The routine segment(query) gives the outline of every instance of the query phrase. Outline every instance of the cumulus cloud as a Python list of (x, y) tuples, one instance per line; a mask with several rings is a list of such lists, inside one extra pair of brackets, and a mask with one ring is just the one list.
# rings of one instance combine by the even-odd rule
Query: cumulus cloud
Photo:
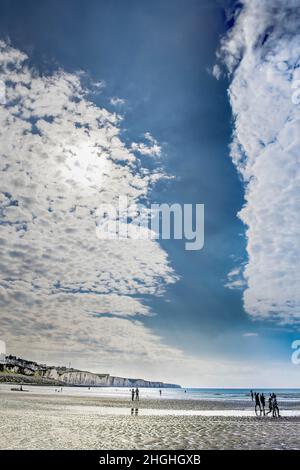
[(110, 100), (110, 104), (116, 107), (121, 106), (123, 106), (126, 102), (126, 100), (121, 98), (116, 97), (112, 97)]
[(215, 64), (212, 69), (211, 74), (218, 80), (219, 80), (222, 74), (221, 69), (221, 67), (217, 64)]
[(144, 155), (154, 157), (159, 157), (161, 156), (161, 152), (162, 150), (156, 139), (148, 132), (146, 132), (143, 137), (144, 137), (145, 142), (138, 142), (140, 143), (133, 142), (131, 145), (131, 149), (136, 152), (141, 153), (139, 154)]
[(299, 288), (300, 258), (300, 221), (299, 217), (300, 203), (300, 109), (293, 97), (295, 90), (294, 84), (300, 77), (300, 7), (299, 0), (243, 0), (241, 8), (231, 29), (221, 43), (219, 57), (226, 64), (230, 77), (229, 95), (234, 117), (234, 136), (231, 151), (232, 158), (245, 183), (245, 204), (239, 215), (246, 227), (248, 261), (243, 273), (247, 286), (244, 292), (244, 304), (247, 312), (255, 318), (275, 318), (281, 322), (300, 322), (300, 292)]
[(242, 271), (242, 267), (236, 267), (229, 272), (227, 276), (227, 281), (224, 286), (230, 289), (240, 289), (245, 287), (245, 281), (243, 278)]
[(115, 363), (121, 359), (132, 361), (132, 351), (141, 363), (163, 354), (170, 358), (182, 353), (165, 345), (162, 339), (156, 336), (137, 317), (153, 314), (144, 301), (145, 296), (163, 294), (165, 286), (176, 281), (176, 276), (169, 264), (167, 256), (157, 242), (152, 240), (99, 240), (96, 235), (97, 211), (101, 204), (117, 204), (118, 195), (126, 195), (130, 204), (148, 200), (154, 182), (164, 175), (143, 169), (133, 149), (126, 146), (120, 137), (120, 121), (118, 115), (96, 105), (87, 99), (87, 92), (81, 84), (81, 75), (58, 70), (51, 75), (42, 75), (27, 65), (27, 55), (4, 42), (0, 42), (0, 79), (5, 85), (5, 105), (0, 106), (0, 130), (1, 152), (0, 175), (0, 240), (1, 252), (0, 309), (1, 335), (6, 341), (10, 351), (26, 356), (61, 361), (74, 356), (79, 364), (85, 357), (85, 369), (91, 363), (100, 365), (110, 371)]

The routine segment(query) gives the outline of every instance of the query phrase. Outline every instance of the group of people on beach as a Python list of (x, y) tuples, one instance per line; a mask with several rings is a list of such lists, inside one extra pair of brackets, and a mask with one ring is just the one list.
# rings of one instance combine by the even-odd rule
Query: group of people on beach
[(257, 415), (259, 411), (260, 417), (263, 413), (263, 417), (271, 413), (273, 417), (280, 417), (279, 410), (279, 408), (276, 395), (275, 393), (270, 393), (268, 400), (268, 404), (269, 410), (268, 412), (265, 411), (266, 399), (264, 393), (253, 392), (252, 389), (250, 392), (251, 398), (255, 403), (255, 411)]
[[(137, 388), (135, 389), (133, 388), (129, 391), (131, 391), (131, 399), (132, 401), (136, 400), (139, 401), (139, 389)], [(162, 396), (162, 391), (163, 390), (159, 389), (159, 395)]]
[(139, 401), (139, 388), (134, 389), (133, 387), (131, 390), (131, 397), (132, 401), (136, 400)]

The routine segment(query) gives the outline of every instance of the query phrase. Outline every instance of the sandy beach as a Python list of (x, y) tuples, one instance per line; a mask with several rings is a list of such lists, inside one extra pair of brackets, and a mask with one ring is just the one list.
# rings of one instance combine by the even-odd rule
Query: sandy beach
[(0, 394), (1, 419), (0, 424), (0, 449), (7, 449), (178, 449), (300, 449), (299, 435), (300, 429), (300, 416), (296, 416), (299, 402), (282, 404), (282, 418), (276, 419), (267, 417), (261, 418), (255, 417), (251, 402), (246, 400), (235, 401), (199, 400), (143, 399), (139, 402), (132, 403), (129, 398), (71, 396), (60, 393), (46, 394), (14, 392), (1, 389)]

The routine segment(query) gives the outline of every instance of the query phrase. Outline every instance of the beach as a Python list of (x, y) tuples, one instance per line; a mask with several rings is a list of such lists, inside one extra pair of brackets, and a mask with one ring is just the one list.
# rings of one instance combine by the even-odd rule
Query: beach
[(127, 389), (120, 393), (112, 391), (106, 396), (94, 396), (93, 390), (84, 392), (77, 390), (73, 393), (66, 388), (60, 393), (49, 387), (45, 390), (30, 388), (28, 392), (14, 392), (8, 386), (0, 388), (0, 407), (1, 411), (0, 430), (0, 449), (96, 449), (100, 450), (115, 449), (265, 449), (300, 449), (299, 437), (300, 425), (299, 401), (293, 400), (282, 402), (282, 417), (275, 419), (271, 417), (256, 417), (250, 399), (206, 399), (158, 398), (155, 391), (143, 397), (142, 390), (140, 402), (131, 402)]

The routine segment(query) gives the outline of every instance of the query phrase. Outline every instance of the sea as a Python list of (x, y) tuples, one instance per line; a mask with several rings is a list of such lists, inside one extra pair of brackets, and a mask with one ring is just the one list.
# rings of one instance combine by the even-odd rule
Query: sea
[[(250, 399), (250, 389), (242, 388), (162, 388), (160, 396), (159, 388), (140, 388), (140, 398), (157, 399), (169, 399), (208, 400), (224, 400), (237, 401)], [(28, 385), (23, 385), (23, 389), (28, 391), (33, 394), (53, 395), (55, 393), (62, 393), (66, 396), (70, 396), (120, 398), (130, 397), (130, 388), (126, 387), (64, 387)], [(300, 388), (257, 388), (252, 390), (264, 394), (268, 397), (269, 394), (274, 392), (279, 400), (288, 402), (295, 401), (300, 401)], [(11, 391), (12, 388), (17, 388), (20, 386), (4, 383), (0, 383), (0, 391)]]

